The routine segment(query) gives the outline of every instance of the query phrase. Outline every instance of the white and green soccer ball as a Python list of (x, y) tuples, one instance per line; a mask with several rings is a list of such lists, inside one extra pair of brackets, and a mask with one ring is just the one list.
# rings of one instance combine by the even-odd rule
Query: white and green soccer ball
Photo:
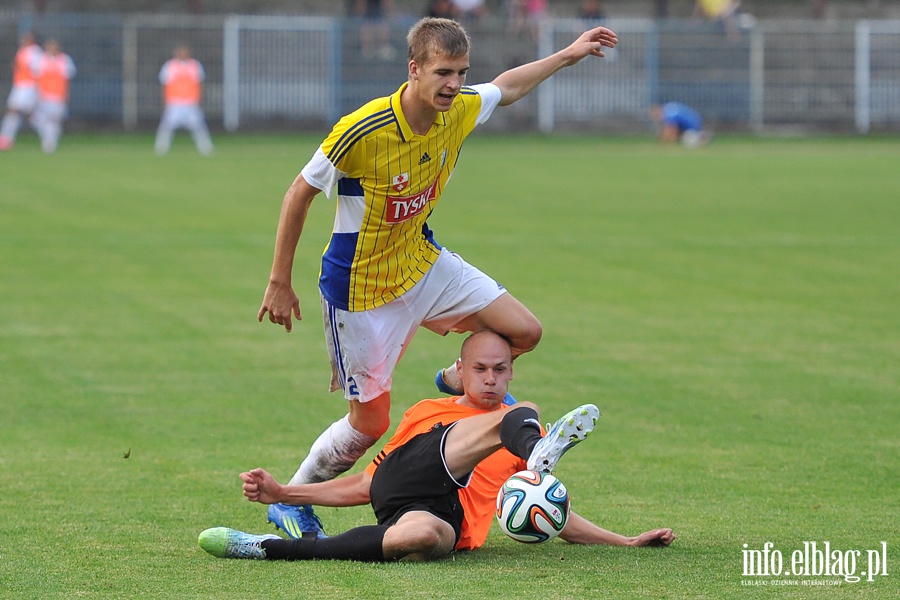
[(548, 541), (558, 536), (565, 526), (569, 515), (570, 502), (566, 486), (552, 474), (526, 470), (512, 475), (504, 484), (498, 492), (496, 517), (502, 531), (514, 540), (526, 543), (540, 543)]

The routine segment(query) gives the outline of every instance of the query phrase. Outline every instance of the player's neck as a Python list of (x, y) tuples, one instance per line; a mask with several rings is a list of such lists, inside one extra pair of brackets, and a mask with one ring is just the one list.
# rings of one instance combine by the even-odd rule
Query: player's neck
[(428, 134), (437, 116), (437, 110), (432, 106), (424, 102), (415, 95), (412, 84), (405, 89), (401, 95), (400, 102), (404, 117), (414, 134), (423, 136)]

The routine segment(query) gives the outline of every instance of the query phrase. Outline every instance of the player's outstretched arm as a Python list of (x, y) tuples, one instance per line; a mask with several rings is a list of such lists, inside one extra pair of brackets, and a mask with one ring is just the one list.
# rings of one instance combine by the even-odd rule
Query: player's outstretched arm
[(671, 529), (665, 528), (652, 530), (633, 537), (625, 536), (604, 529), (571, 511), (568, 521), (560, 536), (564, 540), (571, 543), (588, 545), (599, 544), (621, 546), (669, 546), (676, 537)]
[(267, 504), (282, 503), (293, 505), (312, 505), (337, 507), (365, 505), (370, 502), (369, 490), (372, 476), (364, 472), (319, 483), (294, 485), (281, 485), (264, 469), (258, 468), (248, 472), (241, 473), (240, 477), (243, 482), (243, 493), (249, 501)]
[(502, 95), (500, 105), (505, 106), (513, 103), (526, 95), (538, 85), (562, 68), (576, 64), (588, 56), (604, 57), (603, 47), (614, 48), (617, 43), (617, 36), (613, 31), (605, 27), (597, 27), (585, 32), (569, 46), (543, 59), (520, 66), (501, 73), (493, 82), (501, 89)]
[(285, 195), (277, 230), (274, 257), (269, 283), (265, 292), (263, 301), (258, 313), (260, 323), (267, 312), (270, 322), (283, 326), (288, 333), (292, 330), (292, 316), (299, 321), (302, 317), (300, 310), (299, 300), (292, 287), (292, 268), (297, 245), (305, 223), (311, 203), (320, 190), (306, 182), (299, 174)]

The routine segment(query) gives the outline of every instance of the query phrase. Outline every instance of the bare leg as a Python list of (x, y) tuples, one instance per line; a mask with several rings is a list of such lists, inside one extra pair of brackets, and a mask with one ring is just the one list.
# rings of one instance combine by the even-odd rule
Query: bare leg
[(466, 332), (487, 329), (495, 332), (504, 337), (511, 343), (513, 358), (530, 351), (538, 344), (542, 336), (542, 327), (539, 321), (523, 304), (507, 292), (499, 297), (482, 310), (467, 317), (455, 325), (453, 330), (459, 332)]
[(453, 550), (455, 539), (455, 534), (451, 525), (431, 514), (423, 511), (411, 511), (406, 513), (392, 526), (387, 529), (383, 541), (383, 551), (385, 559), (394, 560), (405, 558), (411, 560), (428, 560), (445, 556)]
[(510, 411), (500, 410), (463, 419), (457, 422), (447, 434), (444, 452), (446, 464), (452, 476), (457, 479), (461, 479), (473, 470), (484, 459), (503, 446), (500, 437), (500, 423), (509, 412), (525, 408), (538, 409), (535, 405), (527, 402), (523, 402), (510, 409)]
[(391, 399), (390, 392), (385, 392), (379, 396), (367, 402), (363, 403), (354, 400), (349, 402), (349, 415), (350, 423), (357, 431), (379, 439), (388, 429), (390, 425), (390, 411)]
[[(510, 342), (513, 359), (534, 349), (542, 337), (542, 327), (539, 321), (523, 304), (507, 292), (499, 297), (482, 310), (463, 319), (452, 328), (456, 332), (472, 332), (487, 329), (502, 335)], [(454, 363), (441, 371), (441, 376), (446, 384), (458, 391), (462, 391), (462, 385)]]

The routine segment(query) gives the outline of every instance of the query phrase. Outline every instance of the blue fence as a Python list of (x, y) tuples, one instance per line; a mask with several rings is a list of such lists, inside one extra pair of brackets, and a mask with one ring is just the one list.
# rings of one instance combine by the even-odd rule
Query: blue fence
[[(495, 130), (588, 131), (638, 131), (646, 128), (649, 106), (658, 101), (677, 100), (696, 106), (715, 127), (761, 130), (780, 126), (888, 131), (900, 125), (900, 21), (818, 22), (755, 22), (731, 35), (714, 26), (679, 20), (612, 19), (605, 24), (618, 32), (621, 44), (603, 60), (587, 60), (554, 76), (531, 95), (487, 124)], [(365, 22), (327, 17), (192, 16), (49, 14), (37, 16), (0, 11), (0, 58), (14, 56), (18, 36), (27, 29), (57, 39), (78, 65), (78, 75), (71, 88), (71, 118), (87, 127), (113, 125), (127, 130), (155, 126), (162, 108), (157, 72), (177, 44), (187, 43), (207, 70), (204, 105), (211, 126), (243, 131), (268, 127), (323, 128), (372, 97), (391, 93), (406, 79), (405, 34), (412, 22), (409, 18), (388, 21), (374, 48)], [(469, 28), (473, 43), (470, 82), (488, 81), (501, 72), (565, 46), (589, 24), (573, 19), (555, 19), (526, 30), (487, 25)], [(2, 80), (0, 90), (5, 98), (10, 82)]]

